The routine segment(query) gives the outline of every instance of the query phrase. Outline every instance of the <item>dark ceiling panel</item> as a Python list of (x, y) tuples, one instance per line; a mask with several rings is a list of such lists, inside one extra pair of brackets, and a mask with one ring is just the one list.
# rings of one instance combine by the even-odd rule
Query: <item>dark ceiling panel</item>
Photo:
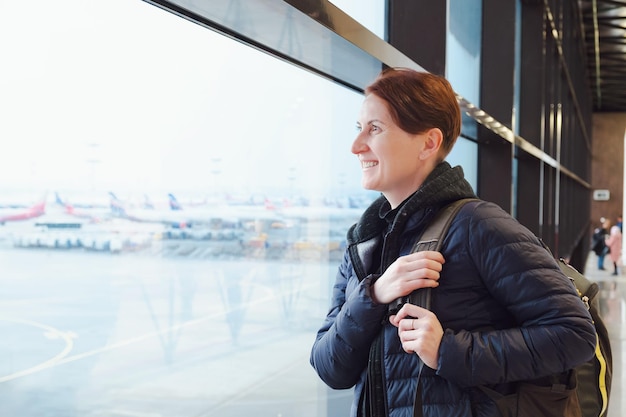
[(594, 112), (626, 112), (626, 0), (579, 0), (586, 49), (589, 83), (592, 89)]

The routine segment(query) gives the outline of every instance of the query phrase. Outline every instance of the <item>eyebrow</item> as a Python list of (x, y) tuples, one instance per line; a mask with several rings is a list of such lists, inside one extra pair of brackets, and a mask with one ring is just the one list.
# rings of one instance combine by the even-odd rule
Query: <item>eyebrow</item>
[[(385, 125), (387, 124), (383, 121), (379, 119), (372, 119), (365, 124), (368, 125), (372, 125), (373, 123), (377, 123)], [(361, 125), (361, 123), (359, 121), (355, 122), (359, 125)]]

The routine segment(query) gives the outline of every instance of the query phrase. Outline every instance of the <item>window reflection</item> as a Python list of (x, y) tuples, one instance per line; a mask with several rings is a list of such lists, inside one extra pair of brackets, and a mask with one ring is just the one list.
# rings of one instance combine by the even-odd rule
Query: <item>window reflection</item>
[(5, 60), (0, 72), (0, 107), (5, 118), (0, 127), (0, 136), (11, 142), (13, 151), (0, 154), (0, 217), (0, 261), (3, 266), (3, 311), (0, 323), (6, 336), (0, 347), (4, 360), (0, 366), (0, 410), (2, 415), (29, 416), (145, 415), (296, 416), (324, 416), (327, 404), (342, 404), (343, 393), (326, 391), (307, 362), (311, 344), (326, 308), (347, 228), (375, 196), (362, 191), (357, 160), (349, 153), (361, 96), (142, 2), (77, 0), (61, 3), (4, 2), (0, 7), (0, 29)]

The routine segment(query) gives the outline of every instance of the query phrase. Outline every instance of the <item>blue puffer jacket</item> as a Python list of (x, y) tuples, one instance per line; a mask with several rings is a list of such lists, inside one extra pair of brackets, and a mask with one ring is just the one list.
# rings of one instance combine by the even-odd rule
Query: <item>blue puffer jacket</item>
[[(424, 367), (420, 382), (424, 417), (492, 417), (500, 415), (494, 403), (477, 387), (484, 385), (501, 392), (510, 392), (511, 382), (532, 379), (570, 369), (593, 357), (596, 339), (592, 320), (568, 278), (562, 274), (554, 259), (533, 234), (495, 204), (481, 201), (466, 204), (452, 223), (441, 250), (446, 260), (437, 289), (432, 290), (432, 309), (444, 328), (437, 370)], [(474, 196), (459, 167), (452, 168), (445, 162), (438, 166), (421, 187), (399, 210), (391, 224), (379, 216), (380, 209), (389, 205), (383, 197), (374, 202), (348, 234), (349, 245), (337, 275), (331, 307), (312, 348), (311, 363), (325, 383), (334, 389), (356, 388), (351, 417), (363, 416), (360, 401), (365, 390), (369, 401), (379, 401), (383, 412), (370, 417), (412, 417), (418, 377), (418, 357), (403, 351), (395, 328), (387, 320), (388, 305), (375, 305), (368, 290), (380, 271), (371, 268), (386, 268), (399, 256), (408, 254), (417, 237), (439, 208), (456, 199)]]

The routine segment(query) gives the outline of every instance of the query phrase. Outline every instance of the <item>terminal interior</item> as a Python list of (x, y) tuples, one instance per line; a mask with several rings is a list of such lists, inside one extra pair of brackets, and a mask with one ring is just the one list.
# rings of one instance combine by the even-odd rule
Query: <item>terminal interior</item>
[(413, 2), (329, 0), (67, 0), (63, 2), (0, 2), (0, 108), (3, 116), (0, 131), (6, 149), (0, 155), (0, 257), (2, 287), (0, 391), (0, 416), (118, 417), (122, 416), (193, 417), (346, 417), (353, 392), (326, 388), (309, 364), (310, 348), (327, 310), (336, 271), (346, 249), (345, 232), (378, 195), (361, 188), (359, 164), (350, 150), (363, 89), (384, 66), (405, 67), (446, 75), (456, 91), (463, 115), (462, 133), (447, 161), (461, 166), (479, 197), (499, 204), (600, 287), (599, 302), (613, 347), (613, 383), (606, 417), (626, 416), (622, 395), (626, 277), (621, 264), (615, 276), (608, 258), (602, 271), (591, 248), (592, 233), (602, 215), (614, 221), (622, 214), (626, 85), (624, 78), (626, 2), (602, 0), (458, 0)]

